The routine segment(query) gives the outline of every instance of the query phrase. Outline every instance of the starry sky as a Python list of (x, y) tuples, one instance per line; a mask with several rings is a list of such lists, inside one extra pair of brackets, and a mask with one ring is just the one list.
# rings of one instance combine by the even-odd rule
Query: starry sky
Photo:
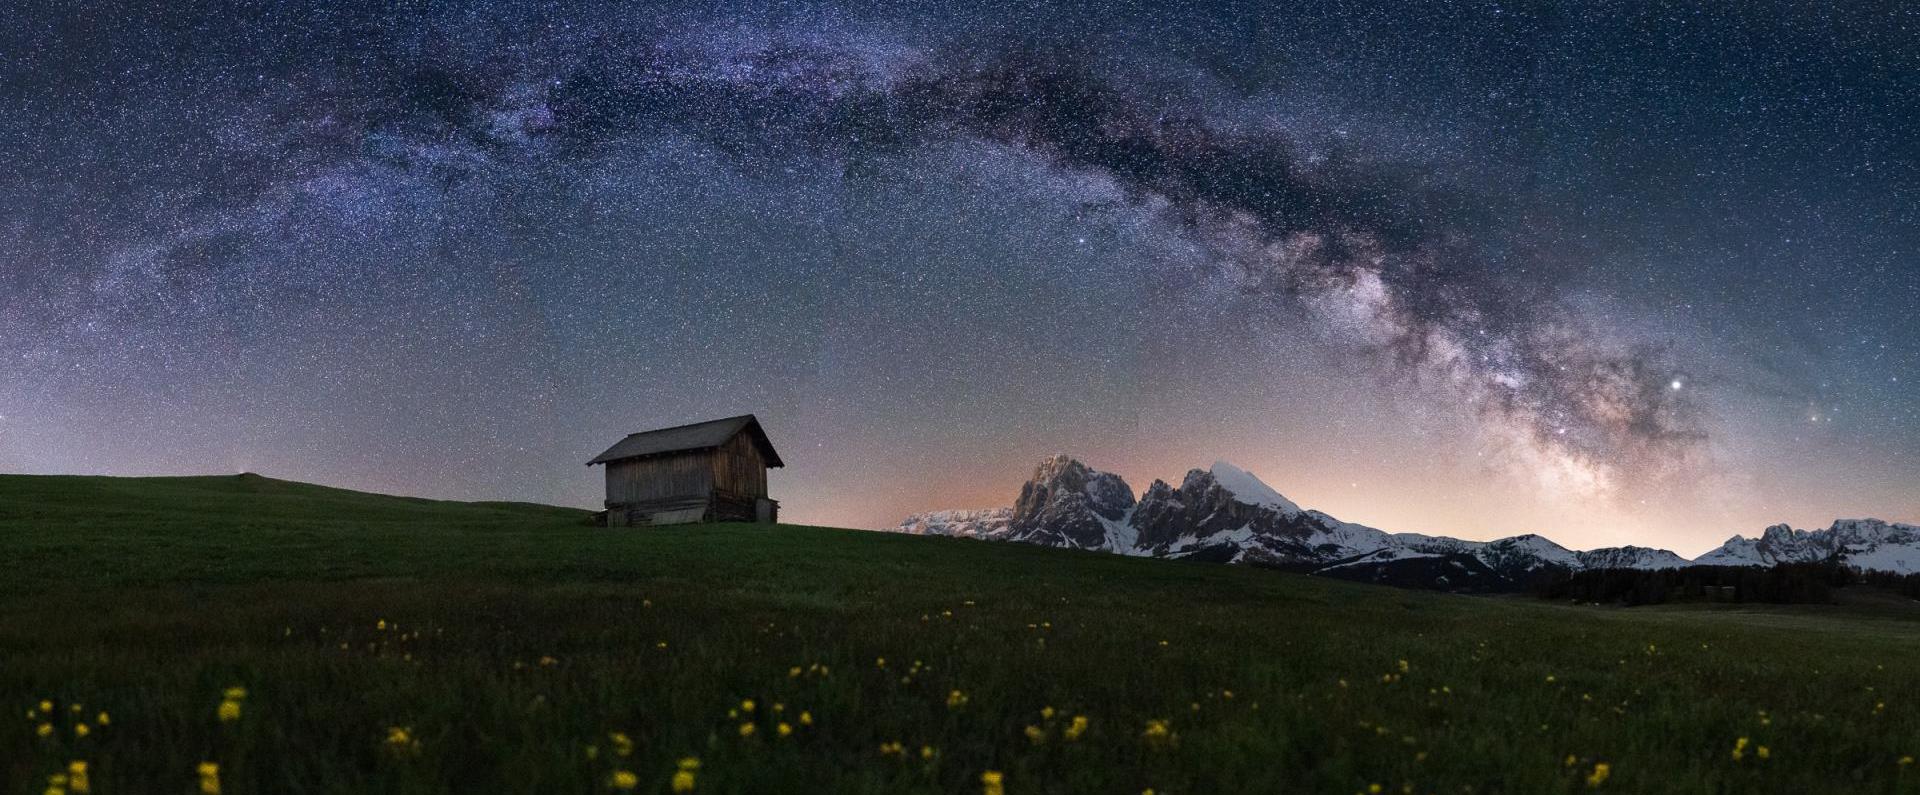
[(789, 521), (878, 528), (919, 510), (1007, 505), (1041, 456), (1067, 451), (1142, 488), (1221, 458), (1248, 468), (1300, 503), (1385, 529), (1485, 538), (1538, 531), (1574, 548), (1633, 543), (1694, 553), (1777, 521), (1819, 527), (1839, 517), (1920, 518), (1920, 10), (1894, 3), (1563, 2), (593, 3), (24, 4), (0, 32), (0, 472), (135, 474), (242, 472), (417, 496), (597, 505), (602, 483), (582, 463), (628, 431), (756, 412), (789, 464), (771, 480)]

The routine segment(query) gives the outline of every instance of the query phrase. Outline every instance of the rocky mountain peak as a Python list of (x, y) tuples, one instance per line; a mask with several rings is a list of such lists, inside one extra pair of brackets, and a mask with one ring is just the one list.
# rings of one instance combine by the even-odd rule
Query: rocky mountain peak
[(1060, 454), (1044, 459), (1024, 486), (1013, 507), (1011, 519), (1012, 535), (1015, 539), (1083, 548), (1096, 548), (1106, 545), (1109, 524), (1122, 521), (1135, 507), (1134, 491), (1117, 475), (1095, 470), (1071, 456)]

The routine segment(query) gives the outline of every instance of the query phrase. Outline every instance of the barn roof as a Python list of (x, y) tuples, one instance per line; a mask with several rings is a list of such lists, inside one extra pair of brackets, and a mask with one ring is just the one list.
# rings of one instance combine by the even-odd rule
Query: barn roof
[(721, 446), (743, 431), (749, 432), (767, 460), (768, 467), (782, 467), (783, 463), (753, 414), (739, 416), (631, 434), (589, 462), (589, 466), (625, 459), (672, 453), (713, 449)]

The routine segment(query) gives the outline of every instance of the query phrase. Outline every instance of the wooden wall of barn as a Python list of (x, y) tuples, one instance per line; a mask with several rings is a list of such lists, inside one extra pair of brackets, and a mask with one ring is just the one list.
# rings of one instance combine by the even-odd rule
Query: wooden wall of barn
[(718, 450), (712, 461), (712, 476), (715, 489), (727, 493), (754, 498), (766, 497), (768, 493), (765, 458), (749, 432), (735, 435)]
[(716, 458), (715, 451), (694, 451), (612, 462), (606, 467), (607, 505), (639, 503), (678, 497), (706, 497), (715, 486)]

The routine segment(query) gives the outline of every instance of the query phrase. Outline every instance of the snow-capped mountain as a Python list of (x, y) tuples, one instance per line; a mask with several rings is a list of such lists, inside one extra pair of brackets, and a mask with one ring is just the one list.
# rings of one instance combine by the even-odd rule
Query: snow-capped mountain
[(1508, 590), (1538, 577), (1589, 569), (1667, 569), (1695, 565), (1754, 566), (1832, 561), (1862, 569), (1906, 574), (1920, 572), (1920, 527), (1868, 519), (1839, 521), (1826, 530), (1807, 531), (1776, 524), (1754, 540), (1737, 536), (1691, 562), (1668, 550), (1629, 546), (1573, 551), (1535, 533), (1482, 542), (1412, 533), (1391, 534), (1299, 506), (1246, 470), (1222, 461), (1187, 473), (1178, 486), (1157, 479), (1138, 497), (1120, 476), (1099, 471), (1065, 454), (1042, 460), (1011, 508), (970, 511), (940, 511), (908, 517), (897, 532), (1006, 540), (1141, 556), (1193, 558), (1268, 566), (1350, 579), (1456, 590)]
[(1582, 568), (1593, 569), (1622, 568), (1649, 569), (1663, 569), (1678, 568), (1690, 565), (1688, 560), (1668, 550), (1634, 546), (1623, 546), (1582, 551), (1574, 553)]
[(1010, 507), (978, 510), (945, 510), (916, 514), (908, 517), (898, 528), (899, 532), (916, 535), (936, 535), (994, 540), (1004, 540), (1010, 533), (1013, 511)]
[(1920, 527), (1871, 519), (1838, 520), (1826, 530), (1798, 530), (1782, 524), (1766, 528), (1760, 537), (1752, 539), (1736, 536), (1692, 562), (1698, 565), (1750, 566), (1771, 566), (1783, 563), (1807, 563), (1833, 560), (1845, 565), (1865, 570), (1905, 574), (1920, 573)]
[(1012, 508), (981, 511), (943, 511), (911, 516), (898, 528), (899, 532), (1007, 540), (1142, 556), (1183, 557), (1263, 565), (1348, 578), (1460, 590), (1496, 590), (1515, 587), (1538, 574), (1600, 565), (1654, 568), (1685, 562), (1671, 552), (1628, 547), (1575, 553), (1534, 534), (1483, 542), (1407, 533), (1393, 534), (1302, 508), (1247, 471), (1224, 461), (1189, 471), (1177, 486), (1156, 479), (1138, 498), (1121, 477), (1094, 469), (1067, 455), (1057, 455), (1040, 462)]

